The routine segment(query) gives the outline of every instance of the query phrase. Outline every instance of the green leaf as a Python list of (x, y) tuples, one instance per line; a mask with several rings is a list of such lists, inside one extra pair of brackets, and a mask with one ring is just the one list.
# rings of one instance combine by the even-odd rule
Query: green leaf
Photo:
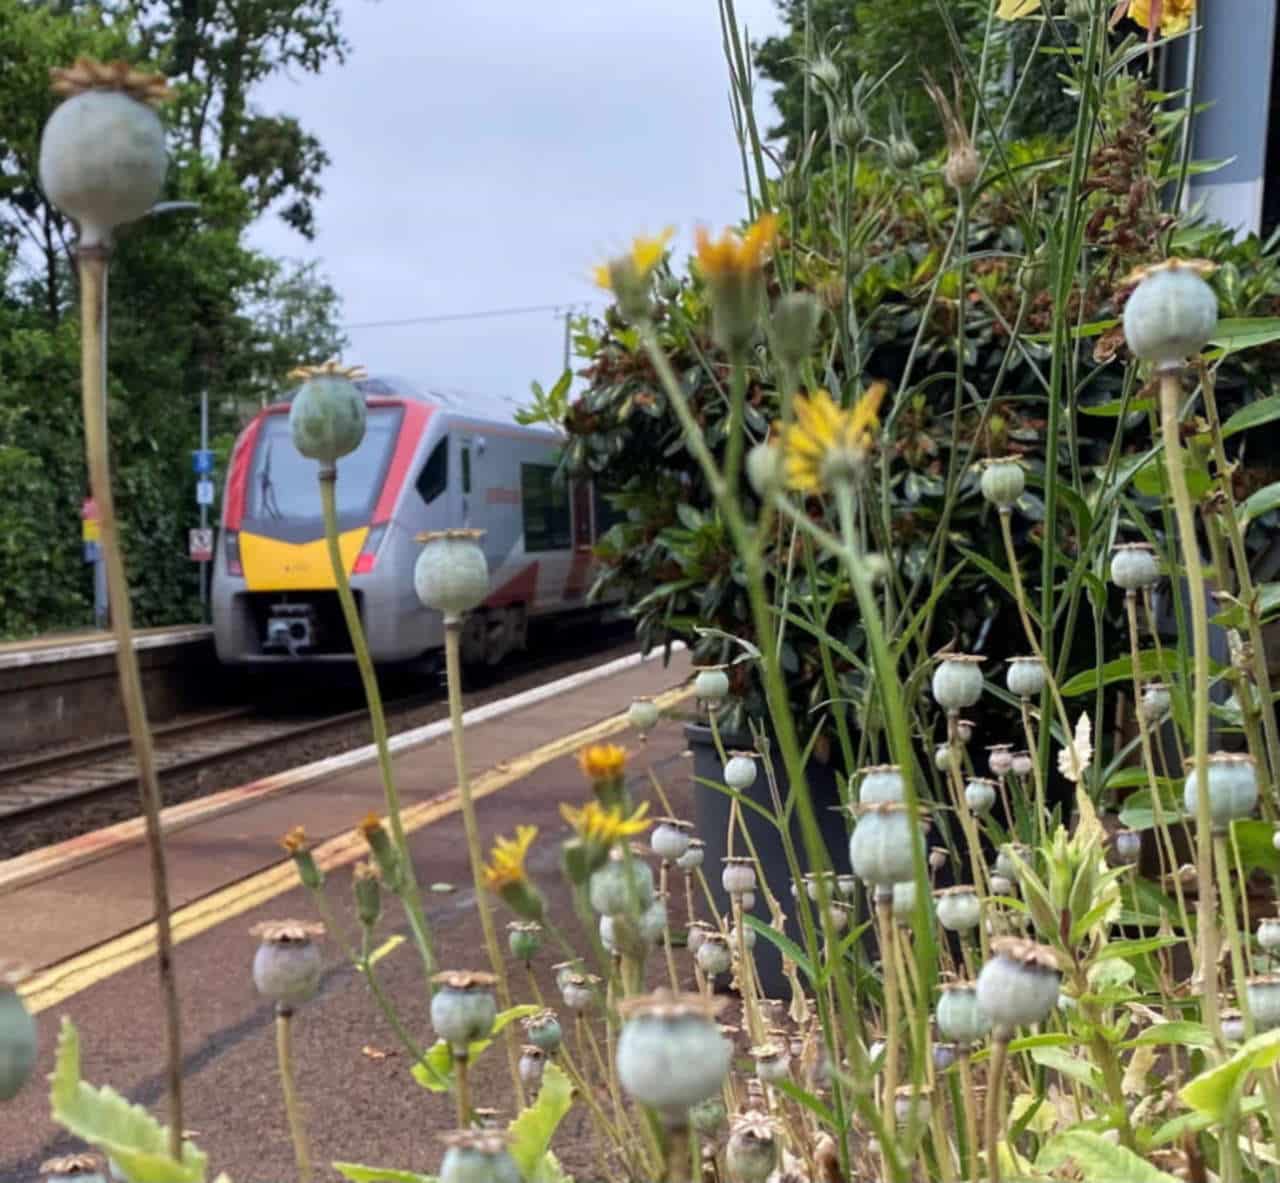
[(748, 927), (775, 945), (784, 956), (797, 964), (811, 980), (815, 977), (808, 956), (798, 945), (783, 933), (779, 932), (754, 915), (746, 914), (744, 919)]
[[(957, 544), (955, 549), (967, 559), (1000, 585), (1010, 596), (1016, 599), (1014, 583), (1009, 573), (994, 564), (984, 556), (962, 545)], [(1038, 626), (1040, 622), (1038, 610), (1029, 603), (1026, 606), (1028, 614)]]
[(1072, 1079), (1096, 1091), (1101, 1091), (1103, 1083), (1100, 1070), (1088, 1060), (1070, 1054), (1059, 1047), (1038, 1047), (1031, 1049), (1031, 1057), (1037, 1063)]
[[(1256, 586), (1257, 597), (1255, 605), (1259, 623), (1267, 623), (1280, 613), (1280, 582), (1269, 582)], [(1248, 626), (1248, 611), (1244, 605), (1231, 605), (1211, 618), (1211, 622), (1221, 627), (1245, 630)], [(1280, 492), (1275, 503), (1280, 507)]]
[(1246, 874), (1254, 870), (1263, 870), (1271, 874), (1280, 874), (1280, 853), (1273, 844), (1275, 828), (1271, 822), (1246, 819), (1232, 822), (1232, 839)]
[(1280, 507), (1280, 482), (1275, 482), (1255, 491), (1236, 511), (1240, 524), (1244, 525), (1258, 517)]
[(1211, 1032), (1201, 1023), (1184, 1020), (1174, 1020), (1156, 1024), (1146, 1029), (1132, 1039), (1119, 1045), (1126, 1050), (1145, 1045), (1177, 1045), (1189, 1047), (1209, 1048), (1215, 1045)]
[(169, 1131), (140, 1106), (131, 1103), (107, 1085), (97, 1089), (81, 1080), (79, 1036), (71, 1021), (64, 1017), (59, 1036), (51, 1092), (52, 1117), (72, 1134), (104, 1152), (133, 1183), (204, 1183), (208, 1157), (188, 1141), (183, 1141), (181, 1166), (169, 1156)]
[(1178, 1183), (1174, 1177), (1158, 1169), (1128, 1149), (1112, 1143), (1101, 1135), (1090, 1131), (1077, 1129), (1059, 1134), (1049, 1140), (1040, 1151), (1035, 1164), (1038, 1169), (1049, 1171), (1061, 1166), (1069, 1159), (1074, 1161), (1080, 1175), (1084, 1178), (1132, 1183)]
[(1280, 1027), (1256, 1036), (1246, 1042), (1225, 1062), (1203, 1072), (1184, 1087), (1179, 1095), (1188, 1106), (1218, 1121), (1223, 1117), (1251, 1072), (1271, 1067), (1280, 1057)]
[(550, 1147), (551, 1140), (558, 1126), (571, 1107), (573, 1100), (573, 1088), (567, 1075), (556, 1064), (548, 1062), (544, 1068), (541, 1085), (536, 1100), (522, 1111), (509, 1125), (508, 1132), (511, 1137), (510, 1152), (525, 1179), (533, 1179)]
[[(1167, 471), (1163, 456), (1154, 456), (1147, 461), (1133, 474), (1133, 483), (1138, 492), (1149, 497), (1167, 497), (1171, 495)], [(1213, 482), (1206, 468), (1199, 465), (1188, 455), (1184, 474), (1189, 492), (1194, 502), (1202, 499), (1212, 487)]]
[(1082, 406), (1078, 409), (1083, 414), (1100, 417), (1117, 418), (1122, 413), (1144, 413), (1152, 409), (1155, 405), (1155, 399), (1130, 399), (1126, 405), (1125, 400), (1114, 400), (1090, 406)]
[(1210, 344), (1220, 347), (1228, 354), (1280, 340), (1280, 318), (1228, 318), (1219, 321), (1215, 334), (1210, 340)]
[[(1133, 663), (1129, 655), (1108, 662), (1100, 669), (1085, 670), (1069, 679), (1059, 689), (1064, 697), (1072, 697), (1095, 693), (1100, 681), (1104, 685), (1120, 682), (1131, 684), (1133, 679)], [(1153, 648), (1139, 652), (1139, 668), (1142, 679), (1171, 676), (1177, 669), (1176, 652), (1167, 649), (1162, 652)]]
[(1112, 958), (1134, 958), (1181, 942), (1183, 938), (1171, 937), (1157, 937), (1129, 940), (1118, 940), (1107, 943), (1097, 954), (1095, 960), (1100, 961)]
[[(422, 1061), (412, 1066), (411, 1072), (415, 1080), (423, 1087), (434, 1092), (447, 1092), (453, 1087), (454, 1073), (454, 1057), (450, 1045), (443, 1040), (438, 1040), (426, 1053)], [(497, 1015), (490, 1037), (470, 1044), (468, 1058), (472, 1062), (493, 1043), (493, 1039), (510, 1023), (538, 1012), (542, 1008), (533, 1004), (522, 1004), (507, 1009)]]
[(1236, 411), (1222, 426), (1222, 435), (1224, 439), (1241, 432), (1280, 418), (1280, 395), (1272, 395), (1248, 404)]
[(373, 1167), (361, 1164), (342, 1162), (332, 1162), (332, 1167), (342, 1175), (354, 1183), (438, 1183), (437, 1177), (404, 1170)]

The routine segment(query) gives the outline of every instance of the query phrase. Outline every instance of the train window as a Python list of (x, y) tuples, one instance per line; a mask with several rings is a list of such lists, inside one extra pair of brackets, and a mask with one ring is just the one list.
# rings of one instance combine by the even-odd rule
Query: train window
[(461, 451), (461, 464), (462, 472), (461, 477), (462, 491), (465, 495), (471, 493), (471, 452), (469, 446), (464, 446)]
[(415, 486), (424, 503), (429, 504), (437, 498), (447, 488), (448, 466), (448, 438), (439, 441), (430, 454), (417, 479)]
[(571, 517), (568, 490), (565, 483), (554, 481), (555, 467), (547, 465), (521, 464), (521, 491), (526, 552), (568, 549), (571, 545)]

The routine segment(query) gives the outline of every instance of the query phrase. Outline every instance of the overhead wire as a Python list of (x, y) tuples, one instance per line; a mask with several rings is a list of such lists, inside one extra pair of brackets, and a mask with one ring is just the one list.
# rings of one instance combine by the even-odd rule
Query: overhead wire
[(349, 330), (407, 326), (460, 321), (547, 312), (559, 313), (589, 306), (583, 301), (489, 309), (468, 312), (450, 313), (363, 322), (346, 323), (340, 327), (344, 330)]

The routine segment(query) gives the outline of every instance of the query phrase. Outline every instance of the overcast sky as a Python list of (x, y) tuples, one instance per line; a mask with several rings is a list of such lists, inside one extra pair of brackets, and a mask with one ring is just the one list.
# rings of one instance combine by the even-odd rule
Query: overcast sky
[[(254, 96), (264, 110), (294, 113), (330, 152), (315, 241), (309, 244), (272, 217), (251, 235), (256, 244), (282, 257), (317, 258), (344, 300), (344, 319), (351, 324), (546, 304), (603, 304), (588, 276), (593, 263), (627, 245), (632, 234), (675, 224), (677, 258), (690, 249), (694, 225), (734, 223), (744, 215), (740, 165), (728, 111), (727, 80), (715, 0), (490, 0), (482, 4), (438, 4), (415, 0), (344, 0), (344, 28), (353, 49), (347, 63), (317, 78), (277, 79)], [(550, 312), (412, 327), (351, 327), (347, 361), (439, 386), (525, 400), (531, 378), (549, 384), (560, 373), (564, 324)], [(737, 0), (736, 8), (753, 39), (779, 28), (773, 0)], [(757, 107), (765, 126), (777, 121), (763, 89)]]

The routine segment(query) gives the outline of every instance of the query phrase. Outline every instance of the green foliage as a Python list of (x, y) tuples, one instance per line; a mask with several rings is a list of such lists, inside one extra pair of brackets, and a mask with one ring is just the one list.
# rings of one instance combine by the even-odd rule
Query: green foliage
[(40, 134), (56, 102), (48, 87), (48, 69), (84, 54), (166, 68), (177, 83), (178, 98), (161, 113), (169, 128), (171, 163), (163, 200), (198, 201), (199, 211), (158, 215), (122, 229), (112, 260), (109, 287), (109, 407), (116, 490), (137, 623), (151, 626), (195, 617), (198, 572), (186, 556), (186, 530), (198, 521), (189, 453), (198, 445), (200, 392), (209, 393), (212, 436), (224, 444), (298, 363), (338, 353), (337, 295), (312, 266), (269, 258), (246, 244), (249, 225), (270, 208), (302, 233), (310, 233), (324, 151), (290, 119), (254, 110), (251, 88), (280, 68), (316, 70), (345, 53), (332, 0), (251, 5), (242, 0), (201, 13), (177, 0), (117, 0), (100, 7), (38, 5), (0, 0), (0, 50), (7, 64), (0, 86), (7, 122), (0, 158), (0, 572), (0, 637), (88, 624), (92, 597), (91, 574), (81, 557), (80, 503), (87, 494), (79, 394), (79, 315), (70, 253), (75, 228), (45, 201), (34, 172)]
[(55, 1120), (75, 1136), (96, 1147), (114, 1161), (130, 1183), (204, 1183), (208, 1157), (187, 1140), (183, 1142), (181, 1165), (169, 1157), (169, 1131), (142, 1108), (129, 1102), (109, 1086), (94, 1087), (81, 1080), (79, 1036), (70, 1020), (64, 1017), (60, 1032), (51, 1091), (52, 1114)]
[(1221, 1063), (1204, 1071), (1184, 1086), (1179, 1095), (1188, 1106), (1216, 1120), (1221, 1120), (1226, 1113), (1239, 1102), (1241, 1092), (1251, 1074), (1271, 1068), (1280, 1057), (1280, 1029), (1273, 1029), (1248, 1040), (1230, 1057)]
[(335, 1161), (331, 1164), (334, 1170), (353, 1183), (437, 1183), (437, 1176), (425, 1175), (410, 1171), (387, 1168), (381, 1168), (346, 1162)]
[(1127, 1148), (1114, 1144), (1099, 1134), (1088, 1130), (1076, 1129), (1055, 1135), (1045, 1145), (1036, 1159), (1036, 1168), (1050, 1172), (1070, 1160), (1087, 1178), (1123, 1180), (1127, 1183), (1176, 1183), (1175, 1177), (1158, 1169)]
[[(411, 1071), (414, 1078), (421, 1086), (433, 1092), (445, 1092), (453, 1089), (456, 1077), (453, 1052), (449, 1044), (443, 1040), (438, 1040), (427, 1052), (422, 1061), (412, 1066)], [(537, 1012), (541, 1008), (531, 1004), (512, 1006), (497, 1015), (490, 1037), (471, 1043), (469, 1047), (469, 1061), (472, 1062), (494, 1042), (494, 1038), (509, 1024)]]
[(566, 1074), (553, 1062), (544, 1066), (542, 1081), (537, 1098), (512, 1121), (508, 1131), (511, 1137), (510, 1152), (520, 1170), (522, 1177), (530, 1183), (555, 1183), (564, 1176), (550, 1149), (550, 1143), (559, 1125), (572, 1106), (573, 1088)]

